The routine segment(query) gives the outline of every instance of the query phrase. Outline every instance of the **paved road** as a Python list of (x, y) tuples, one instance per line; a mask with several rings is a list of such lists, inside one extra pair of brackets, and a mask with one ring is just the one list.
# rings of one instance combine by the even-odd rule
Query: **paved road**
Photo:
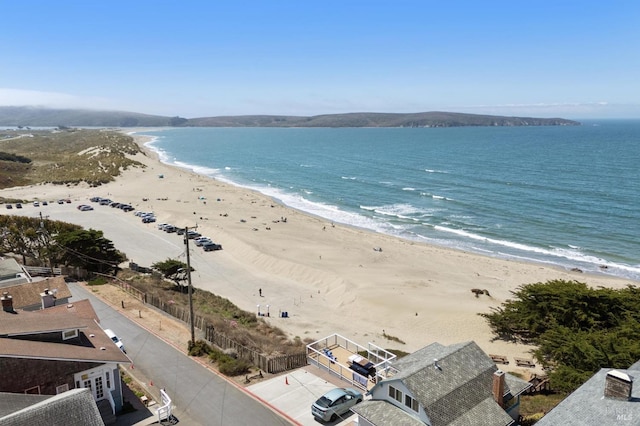
[(71, 283), (69, 285), (74, 299), (89, 299), (99, 317), (103, 328), (111, 328), (122, 340), (135, 368), (152, 381), (155, 387), (164, 388), (173, 401), (175, 408), (174, 413), (182, 425), (289, 425), (292, 424), (240, 390), (174, 348), (107, 305), (81, 286)]

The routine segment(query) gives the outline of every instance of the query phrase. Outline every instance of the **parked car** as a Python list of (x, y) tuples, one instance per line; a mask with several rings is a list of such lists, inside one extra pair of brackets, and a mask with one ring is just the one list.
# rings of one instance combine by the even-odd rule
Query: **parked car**
[(6, 204), (6, 209), (13, 209), (13, 205), (11, 204)]
[(104, 199), (104, 198), (99, 201), (100, 206), (101, 205), (109, 205), (113, 202), (109, 199)]
[(185, 231), (185, 228), (176, 228), (176, 231), (177, 235), (184, 235)]
[(124, 346), (122, 342), (114, 332), (110, 329), (105, 329), (104, 331), (107, 335), (116, 345), (122, 352), (126, 354), (126, 351)]
[(48, 202), (47, 201), (43, 201), (42, 204), (43, 206), (47, 206), (48, 204)]
[(146, 216), (142, 218), (142, 222), (145, 223), (151, 223), (156, 222), (156, 218), (153, 216)]
[(189, 239), (193, 239), (197, 238), (201, 236), (201, 234), (196, 231), (191, 230), (187, 232), (187, 236)]
[(34, 207), (39, 207), (39, 205), (40, 205), (38, 201), (34, 201), (33, 204)]
[(352, 388), (336, 388), (326, 393), (321, 397), (312, 405), (311, 410), (314, 417), (324, 421), (335, 421), (340, 416), (348, 412), (355, 405), (363, 400), (363, 396), (361, 392)]
[(171, 225), (166, 225), (163, 230), (168, 233), (171, 233), (176, 232), (177, 228), (175, 226)]
[(22, 208), (22, 204), (20, 203), (16, 203), (16, 207), (17, 209), (21, 209)]
[(87, 211), (94, 210), (93, 207), (92, 207), (88, 205), (79, 205), (77, 208), (81, 211)]
[(203, 250), (206, 251), (213, 251), (222, 250), (222, 246), (219, 244), (212, 242), (207, 242), (202, 245)]
[(61, 199), (57, 200), (57, 203), (60, 204), (64, 204), (65, 202), (65, 200), (64, 199)]
[(103, 199), (100, 197), (93, 197), (89, 199), (91, 200), (89, 201), (94, 202), (99, 202)]
[(194, 242), (196, 246), (202, 246), (204, 243), (213, 242), (210, 238), (201, 236), (194, 239)]

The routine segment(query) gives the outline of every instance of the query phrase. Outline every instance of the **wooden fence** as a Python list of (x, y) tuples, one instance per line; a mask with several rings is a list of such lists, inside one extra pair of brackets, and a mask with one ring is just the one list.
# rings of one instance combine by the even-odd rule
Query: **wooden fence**
[(307, 359), (306, 352), (296, 354), (272, 356), (267, 356), (259, 352), (246, 347), (231, 339), (221, 333), (216, 332), (213, 326), (207, 325), (205, 330), (205, 340), (223, 349), (232, 349), (237, 353), (239, 358), (246, 359), (262, 370), (269, 373), (278, 373), (291, 370), (297, 368), (307, 365)]
[(34, 266), (23, 266), (26, 271), (32, 276), (48, 276), (61, 275), (62, 273), (61, 268), (42, 267)]
[[(307, 365), (307, 361), (306, 352), (288, 355), (268, 356), (246, 347), (221, 333), (217, 332), (213, 326), (209, 324), (205, 318), (194, 313), (194, 327), (204, 332), (205, 339), (209, 344), (214, 345), (222, 349), (233, 349), (238, 355), (238, 357), (246, 360), (267, 373), (278, 373), (287, 371)], [(176, 318), (190, 325), (190, 318), (189, 309), (175, 304), (170, 301), (166, 301), (155, 295), (150, 295), (143, 292), (123, 281), (117, 280), (112, 280), (113, 284), (132, 294), (145, 303), (155, 307)]]

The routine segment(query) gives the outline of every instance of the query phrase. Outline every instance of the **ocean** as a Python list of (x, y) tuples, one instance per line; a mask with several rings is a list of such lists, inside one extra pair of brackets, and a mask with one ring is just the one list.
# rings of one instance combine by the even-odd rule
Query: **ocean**
[(154, 137), (149, 146), (158, 152), (162, 161), (223, 181), (261, 192), (288, 206), (336, 222), (406, 239), (497, 257), (520, 260), (640, 280), (640, 121), (632, 120), (585, 121), (580, 126), (520, 127), (392, 128), (182, 128), (143, 132)]

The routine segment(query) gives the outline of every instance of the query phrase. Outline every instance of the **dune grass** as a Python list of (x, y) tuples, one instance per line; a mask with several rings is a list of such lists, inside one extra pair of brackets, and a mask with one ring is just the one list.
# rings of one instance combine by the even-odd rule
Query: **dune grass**
[(132, 137), (115, 131), (101, 130), (72, 130), (65, 131), (31, 131), (7, 132), (0, 134), (0, 152), (12, 154), (30, 159), (32, 163), (23, 163), (15, 161), (0, 160), (0, 188), (45, 183), (72, 185), (84, 182), (92, 186), (97, 186), (111, 181), (123, 171), (131, 167), (145, 167), (131, 157), (142, 153)]

